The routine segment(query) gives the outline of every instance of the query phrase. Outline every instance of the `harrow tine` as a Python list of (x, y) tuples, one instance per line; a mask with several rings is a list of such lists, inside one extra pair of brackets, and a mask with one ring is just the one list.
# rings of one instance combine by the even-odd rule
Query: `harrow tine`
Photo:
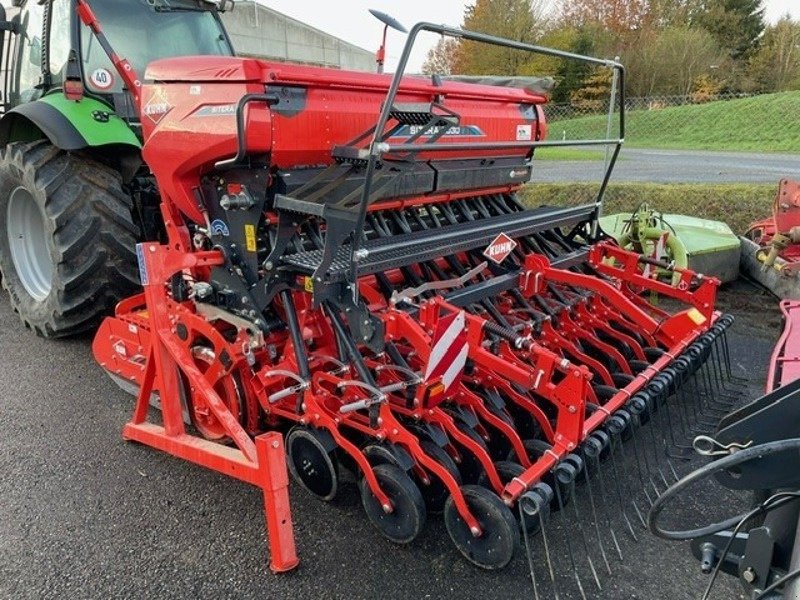
[(699, 371), (702, 376), (704, 403), (705, 409), (700, 408), (703, 415), (712, 417), (714, 420), (709, 425), (712, 429), (716, 427), (716, 420), (728, 413), (731, 403), (722, 403), (715, 400), (715, 393), (713, 383), (709, 372), (708, 361), (700, 367)]
[(606, 429), (606, 433), (609, 437), (609, 462), (612, 468), (611, 472), (614, 480), (613, 485), (620, 509), (625, 522), (633, 540), (638, 542), (638, 538), (626, 511), (620, 481), (620, 475), (617, 463), (617, 447), (622, 443), (619, 434), (609, 433), (617, 430), (608, 423)]
[[(646, 451), (642, 457), (640, 457), (639, 439), (638, 441), (639, 430), (642, 426), (640, 415), (646, 410), (646, 404), (643, 399), (635, 396), (627, 404), (628, 409), (631, 416), (631, 440), (633, 447), (633, 453), (636, 463), (636, 469), (641, 488), (649, 505), (652, 506), (654, 501), (650, 494), (644, 479), (643, 473), (645, 469), (649, 477), (649, 465), (647, 460)], [(642, 458), (645, 462), (645, 468), (642, 467)]]
[(733, 390), (726, 387), (724, 375), (722, 371), (722, 366), (718, 343), (719, 339), (718, 336), (713, 336), (710, 347), (709, 360), (712, 364), (715, 379), (718, 385), (718, 389), (722, 390), (731, 397), (738, 399), (741, 395), (741, 391)]
[[(612, 466), (611, 472), (614, 480), (612, 485), (613, 493), (609, 491), (609, 495), (616, 500), (619, 510), (622, 514), (624, 520), (634, 540), (638, 541), (633, 527), (630, 521), (626, 511), (621, 493), (619, 482), (619, 476), (615, 459), (614, 443), (610, 436), (604, 431), (597, 431), (593, 434), (599, 437), (603, 449), (607, 449), (607, 457)], [(609, 486), (606, 485), (604, 471), (598, 467), (598, 474), (604, 491), (608, 492)]]
[(724, 315), (720, 320), (719, 324), (720, 330), (718, 331), (721, 342), (720, 346), (723, 352), (728, 380), (738, 386), (746, 387), (749, 382), (748, 378), (737, 376), (733, 373), (729, 344), (727, 336), (728, 328), (733, 324), (734, 318), (730, 315)]
[[(732, 398), (720, 393), (718, 386), (714, 384), (716, 380), (715, 374), (711, 372), (714, 361), (711, 359), (712, 349), (711, 345), (713, 340), (708, 336), (704, 336), (698, 340), (698, 353), (703, 359), (698, 370), (702, 380), (704, 394), (707, 399), (706, 405), (709, 411), (727, 411), (730, 407)], [(718, 397), (729, 398), (727, 402), (719, 400)]]
[[(604, 503), (608, 503), (608, 492), (605, 485), (605, 481), (602, 475), (602, 467), (600, 463), (600, 455), (607, 446), (607, 436), (602, 432), (596, 432), (588, 437), (583, 447), (583, 453), (586, 458), (586, 472), (587, 482), (591, 479), (591, 471), (597, 473), (600, 486), (600, 496)], [(608, 529), (620, 560), (624, 560), (622, 552), (615, 532), (607, 513), (604, 512), (605, 519), (605, 524)]]
[[(662, 374), (667, 380), (663, 393), (665, 399), (660, 408), (664, 411), (666, 423), (666, 427), (669, 437), (669, 441), (664, 437), (665, 447), (665, 452), (667, 457), (666, 462), (675, 480), (678, 481), (679, 477), (670, 459), (675, 458), (686, 461), (688, 457), (678, 454), (672, 453), (671, 448), (679, 445), (675, 437), (675, 426), (673, 421), (672, 412), (673, 408), (671, 398), (675, 397), (677, 402), (677, 383), (674, 370), (669, 371), (669, 369)], [(672, 395), (670, 395), (670, 387), (674, 390)], [(677, 420), (680, 422), (680, 415)]]
[[(674, 426), (671, 412), (672, 410), (670, 398), (675, 394), (670, 394), (671, 388), (676, 388), (675, 379), (675, 370), (671, 371), (666, 371), (657, 376), (650, 385), (651, 389), (657, 390), (656, 403), (660, 402), (660, 407), (658, 411), (657, 424), (663, 444), (663, 451), (669, 472), (673, 477), (677, 482), (680, 478), (671, 459), (670, 445), (676, 445), (676, 441), (674, 435)], [(669, 441), (663, 434), (665, 427), (669, 434)]]
[[(671, 445), (674, 446), (675, 444), (671, 414), (670, 400), (668, 398), (662, 405), (662, 409), (667, 421), (667, 429), (669, 434)], [(664, 451), (666, 456), (665, 461), (676, 483), (680, 478), (671, 460), (672, 456), (669, 448), (671, 447), (666, 438), (662, 434), (662, 439), (664, 443)]]
[(716, 366), (716, 360), (712, 358), (713, 352), (713, 345), (710, 345), (708, 351), (708, 358), (705, 364), (708, 382), (713, 394), (711, 399), (722, 399), (728, 401), (716, 400), (716, 405), (727, 409), (741, 396), (737, 395), (732, 395), (728, 390), (724, 389), (721, 379), (718, 374)]
[[(612, 452), (615, 452), (615, 447), (619, 450), (622, 474), (625, 482), (627, 482), (626, 489), (626, 493), (631, 492), (630, 487), (631, 480), (629, 473), (622, 435), (625, 430), (632, 426), (630, 414), (624, 410), (620, 410), (611, 417), (607, 422), (606, 429), (612, 437)], [(643, 528), (646, 529), (646, 522), (642, 513), (639, 508), (635, 498), (635, 493), (630, 493), (631, 503)]]
[(602, 536), (594, 497), (594, 492), (589, 472), (589, 468), (587, 464), (585, 464), (582, 470), (584, 477), (584, 482), (586, 485), (592, 516), (592, 523), (596, 533), (599, 550), (607, 571), (608, 575), (612, 574), (611, 568), (608, 559), (602, 540)]
[[(564, 539), (571, 567), (578, 589), (583, 600), (587, 599), (578, 571), (570, 538), (563, 524), (560, 528), (563, 534)], [(554, 488), (560, 514), (564, 512), (564, 503), (561, 488), (561, 483), (569, 485), (569, 481), (562, 480), (561, 477), (568, 479), (573, 475), (564, 470), (561, 463), (552, 471), (557, 483)]]
[[(681, 427), (681, 434), (682, 439), (691, 439), (691, 423), (688, 411), (688, 400), (686, 396), (685, 388), (687, 381), (685, 374), (686, 369), (682, 368), (686, 363), (681, 363), (676, 366), (675, 395), (675, 401)], [(671, 457), (683, 460), (690, 460), (693, 454), (693, 449), (691, 445), (674, 441), (673, 447), (681, 451), (677, 453), (670, 452)]]
[[(536, 577), (535, 568), (533, 558), (533, 553), (530, 541), (530, 535), (528, 532), (526, 527), (522, 527), (524, 544), (526, 553), (526, 559), (528, 564), (533, 592), (534, 600), (538, 600), (540, 599)], [(518, 506), (520, 522), (524, 524), (526, 517), (522, 501), (518, 501)]]
[(693, 415), (694, 427), (691, 428), (692, 437), (697, 434), (707, 433), (715, 427), (716, 423), (709, 423), (704, 419), (705, 415), (702, 409), (702, 392), (698, 381), (699, 376), (696, 371), (689, 379), (691, 390), (689, 394), (690, 401), (689, 404)]
[[(657, 424), (658, 404), (658, 398), (648, 393), (646, 397), (650, 419), (649, 427), (645, 428), (649, 431), (649, 436), (653, 452), (653, 461), (656, 472), (663, 482), (666, 488), (670, 485), (662, 469), (661, 460), (661, 451), (657, 439), (655, 430), (660, 424), (660, 420)], [(656, 483), (651, 478), (657, 495), (661, 493)]]
[[(712, 349), (716, 366), (718, 370), (723, 389), (739, 398), (747, 391), (747, 384), (741, 384), (731, 380), (731, 376), (729, 372), (725, 373), (728, 365), (725, 364), (724, 347), (723, 339), (719, 334), (715, 334), (714, 341), (712, 345)], [(726, 382), (739, 389), (730, 389), (724, 386)]]
[(564, 467), (570, 466), (575, 472), (571, 475), (572, 479), (571, 485), (572, 499), (572, 505), (576, 523), (580, 534), (581, 544), (598, 590), (602, 592), (602, 586), (589, 550), (589, 546), (583, 526), (583, 521), (578, 506), (578, 498), (575, 492), (575, 487), (578, 475), (584, 470), (583, 460), (576, 455), (572, 454), (564, 458)]
[[(667, 456), (672, 459), (682, 461), (690, 461), (692, 458), (692, 450), (690, 445), (682, 443), (673, 435), (671, 441), (672, 443), (666, 449)], [(679, 417), (678, 420), (681, 425), (680, 430), (679, 439), (685, 439), (688, 437), (683, 423), (682, 408), (677, 406), (675, 409), (678, 413)], [(680, 404), (680, 400), (676, 393), (675, 400), (676, 404)]]
[[(540, 530), (542, 537), (547, 570), (550, 579), (553, 596), (556, 600), (560, 598), (557, 581), (550, 553), (546, 525), (548, 510), (554, 494), (553, 489), (547, 484), (540, 482), (523, 495), (518, 502), (521, 516), (521, 522), (525, 522), (525, 516), (538, 516), (540, 523)], [(526, 550), (535, 595), (538, 599), (538, 593), (533, 562), (533, 553), (527, 528), (523, 527), (523, 534)]]

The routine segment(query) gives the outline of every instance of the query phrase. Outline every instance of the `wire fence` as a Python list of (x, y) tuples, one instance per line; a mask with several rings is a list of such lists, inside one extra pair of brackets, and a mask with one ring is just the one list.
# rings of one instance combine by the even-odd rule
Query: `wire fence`
[[(666, 96), (634, 97), (626, 99), (626, 142), (629, 146), (655, 148), (681, 148), (699, 150), (762, 151), (800, 153), (800, 94), (772, 94), (768, 95), (728, 94), (715, 95), (697, 93), (684, 96)], [(608, 95), (602, 99), (592, 99), (563, 104), (545, 105), (545, 112), (549, 125), (550, 139), (572, 140), (605, 138), (608, 132)], [(612, 119), (611, 135), (616, 135), (619, 113), (616, 109)]]
[[(667, 95), (636, 97), (627, 97), (625, 103), (626, 111), (647, 111), (662, 110), (668, 108), (704, 104), (721, 101), (736, 100), (753, 97), (757, 94), (736, 93), (718, 94), (713, 95), (700, 93), (688, 95)], [(583, 100), (570, 103), (554, 104), (547, 105), (545, 111), (549, 120), (553, 122), (564, 120), (597, 115), (606, 116), (609, 109), (609, 103), (607, 98), (593, 100)], [(619, 106), (617, 101), (615, 109)]]

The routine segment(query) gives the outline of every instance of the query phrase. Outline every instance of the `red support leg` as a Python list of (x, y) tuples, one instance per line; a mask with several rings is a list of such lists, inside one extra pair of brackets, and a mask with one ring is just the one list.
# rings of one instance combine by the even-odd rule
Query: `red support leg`
[(294, 569), (299, 563), (294, 540), (288, 489), (289, 483), (282, 435), (274, 431), (258, 436), (255, 441), (259, 468), (259, 483), (263, 491), (266, 520), (271, 554), (270, 569), (275, 573), (285, 572)]

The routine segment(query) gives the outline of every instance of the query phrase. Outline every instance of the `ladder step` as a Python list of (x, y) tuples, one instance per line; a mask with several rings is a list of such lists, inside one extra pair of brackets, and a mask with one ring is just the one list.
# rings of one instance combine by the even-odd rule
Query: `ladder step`
[(369, 159), (369, 148), (360, 148), (352, 146), (333, 146), (331, 153), (332, 157), (338, 162), (345, 162), (360, 165), (364, 165)]
[(432, 120), (436, 120), (435, 126), (455, 126), (459, 124), (459, 116), (452, 114), (442, 114), (436, 111), (438, 107), (433, 103), (398, 103), (393, 105), (389, 115), (401, 124), (423, 126), (429, 124)]

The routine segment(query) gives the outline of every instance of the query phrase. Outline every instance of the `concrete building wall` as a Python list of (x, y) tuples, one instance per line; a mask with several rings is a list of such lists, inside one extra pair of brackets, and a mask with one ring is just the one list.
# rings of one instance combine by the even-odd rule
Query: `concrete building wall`
[(375, 71), (375, 60), (374, 53), (346, 42), (269, 8), (250, 1), (237, 2), (234, 10), (223, 14), (223, 19), (233, 42), (237, 54), (267, 58), (272, 60), (296, 62), (346, 69), (368, 71)]

